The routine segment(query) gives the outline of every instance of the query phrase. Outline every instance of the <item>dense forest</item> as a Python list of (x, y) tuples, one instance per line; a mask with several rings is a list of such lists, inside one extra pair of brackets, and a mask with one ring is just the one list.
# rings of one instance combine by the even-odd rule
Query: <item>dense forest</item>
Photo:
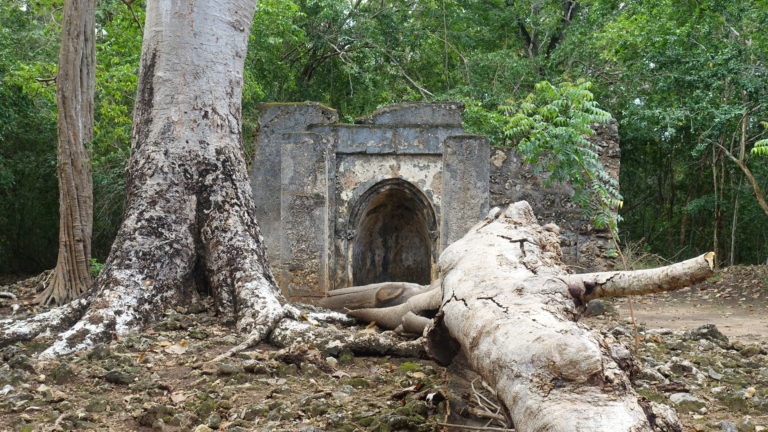
[[(655, 1), (443, 0), (260, 0), (251, 34), (243, 99), (245, 138), (252, 137), (259, 102), (314, 100), (336, 108), (346, 122), (394, 101), (457, 100), (466, 103), (466, 129), (489, 136), (495, 146), (516, 145), (508, 135), (506, 109), (524, 99), (541, 82), (561, 83), (589, 81), (596, 101), (619, 122), (622, 156), (621, 190), (624, 200), (620, 229), (621, 241), (633, 249), (673, 260), (716, 249), (721, 264), (764, 263), (768, 254), (768, 209), (762, 209), (758, 197), (768, 189), (768, 157), (755, 144), (768, 137), (768, 32), (768, 4), (763, 0), (728, 2), (716, 0)], [(62, 3), (56, 0), (10, 0), (0, 3), (0, 264), (0, 273), (30, 273), (53, 267), (57, 254), (58, 198), (56, 178), (56, 70)], [(131, 112), (135, 97), (145, 9), (142, 0), (101, 0), (96, 11), (97, 81), (94, 138), (90, 145), (94, 185), (94, 255), (99, 262), (106, 257), (124, 211), (125, 167), (130, 149)]]

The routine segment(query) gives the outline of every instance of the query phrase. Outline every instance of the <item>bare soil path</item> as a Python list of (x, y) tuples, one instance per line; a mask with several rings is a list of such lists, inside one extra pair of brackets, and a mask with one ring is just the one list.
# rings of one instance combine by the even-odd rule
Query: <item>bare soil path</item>
[[(633, 299), (634, 314), (638, 324), (643, 324), (650, 328), (664, 328), (688, 330), (707, 324), (715, 324), (720, 331), (730, 338), (745, 343), (756, 343), (768, 341), (768, 266), (735, 266), (721, 270), (706, 282), (671, 293), (662, 293)], [(620, 317), (630, 319), (629, 302), (625, 297), (615, 302)]]

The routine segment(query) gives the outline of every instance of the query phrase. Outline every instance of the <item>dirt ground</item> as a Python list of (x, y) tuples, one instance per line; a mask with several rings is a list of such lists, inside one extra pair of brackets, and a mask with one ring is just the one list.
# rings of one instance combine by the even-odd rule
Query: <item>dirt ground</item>
[[(208, 307), (197, 311), (183, 310), (169, 311), (157, 324), (86, 352), (53, 361), (40, 361), (35, 356), (51, 342), (44, 340), (13, 345), (0, 350), (0, 431), (39, 431), (249, 431), (350, 432), (439, 431), (450, 432), (476, 430), (447, 425), (471, 425), (489, 430), (514, 430), (491, 393), (478, 378), (457, 364), (445, 369), (426, 359), (355, 355), (349, 352), (320, 352), (309, 347), (294, 353), (265, 345), (215, 364), (205, 362), (239, 342), (241, 336), (221, 325)], [(619, 316), (610, 313), (586, 319), (589, 324), (633, 347), (639, 370), (633, 381), (641, 396), (676, 407), (687, 432), (768, 432), (768, 266), (729, 268), (701, 285), (676, 292), (634, 299), (635, 315), (640, 324), (637, 336), (628, 320), (627, 299), (613, 300)], [(12, 292), (17, 299), (0, 298), (0, 318), (40, 312), (28, 302), (34, 296), (34, 282), (45, 279), (45, 274), (26, 283), (0, 287), (0, 292)], [(380, 330), (359, 326), (348, 330), (366, 332)], [(713, 322), (718, 327), (699, 327)], [(726, 341), (717, 328), (731, 339)]]
[[(692, 287), (669, 293), (661, 293), (631, 299), (636, 321), (650, 328), (664, 328), (688, 330), (707, 324), (715, 324), (720, 331), (730, 338), (747, 343), (768, 342), (768, 266), (735, 266), (721, 271), (707, 281)], [(624, 298), (614, 301), (621, 318), (630, 319), (629, 299)]]

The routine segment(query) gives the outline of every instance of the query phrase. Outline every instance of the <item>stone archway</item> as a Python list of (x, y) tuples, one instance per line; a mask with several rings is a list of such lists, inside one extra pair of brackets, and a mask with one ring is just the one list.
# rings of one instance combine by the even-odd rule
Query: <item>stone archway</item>
[(351, 270), (353, 286), (388, 281), (399, 281), (426, 284), (431, 282), (436, 251), (436, 219), (434, 210), (428, 199), (416, 186), (402, 179), (388, 179), (375, 184), (362, 195), (351, 213), (350, 225), (356, 227), (355, 236), (351, 244)]

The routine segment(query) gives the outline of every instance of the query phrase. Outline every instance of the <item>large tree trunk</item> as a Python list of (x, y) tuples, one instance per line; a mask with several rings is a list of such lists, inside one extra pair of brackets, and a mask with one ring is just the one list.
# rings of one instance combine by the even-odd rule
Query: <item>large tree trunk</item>
[[(678, 264), (651, 270), (570, 275), (562, 263), (556, 226), (538, 226), (530, 206), (521, 201), (504, 210), (496, 209), (464, 237), (447, 248), (440, 257), (440, 279), (427, 288), (421, 289), (394, 283), (347, 289), (327, 299), (326, 305), (340, 309), (362, 307), (348, 312), (360, 318), (411, 333), (427, 329), (428, 352), (440, 362), (447, 363), (460, 351), (469, 361), (471, 367), (493, 386), (504, 403), (518, 431), (597, 432), (680, 431), (681, 426), (673, 410), (663, 405), (642, 400), (632, 389), (628, 374), (635, 366), (629, 351), (615, 340), (592, 331), (577, 321), (587, 301), (602, 297), (644, 294), (681, 288), (712, 275), (713, 254), (707, 254)], [(439, 310), (434, 321), (419, 315), (431, 310)]]
[(95, 56), (94, 31), (95, 0), (66, 0), (64, 6), (59, 64), (57, 78), (58, 142), (57, 169), (59, 190), (60, 216), (59, 247), (57, 263), (47, 288), (38, 296), (38, 301), (44, 304), (62, 304), (81, 296), (91, 285), (90, 267), (92, 223), (92, 182), (89, 157), (84, 143), (92, 140), (93, 122), (93, 105), (95, 78)]
[(199, 0), (191, 3), (168, 0), (148, 1), (132, 139), (132, 154), (128, 169), (128, 204), (125, 218), (108, 258), (91, 291), (81, 298), (27, 320), (0, 319), (0, 346), (66, 329), (41, 356), (50, 357), (86, 349), (109, 338), (137, 330), (169, 307), (194, 300), (199, 289), (213, 295), (218, 314), (246, 334), (242, 343), (221, 355), (225, 357), (267, 338), (280, 347), (294, 344), (324, 346), (328, 352), (348, 349), (359, 353), (423, 354), (422, 343), (402, 340), (389, 333), (350, 332), (321, 326), (322, 322), (350, 325), (348, 316), (327, 311), (300, 310), (286, 304), (269, 269), (257, 223), (241, 142), (241, 96), (244, 60), (256, 0)]
[(165, 308), (189, 301), (199, 287), (214, 295), (218, 313), (241, 330), (251, 333), (246, 342), (251, 343), (265, 337), (292, 308), (286, 308), (267, 265), (254, 209), (241, 142), (241, 90), (249, 30), (256, 4), (256, 0), (203, 0), (194, 2), (148, 1), (132, 139), (132, 154), (128, 169), (127, 212), (108, 259), (89, 298), (91, 304), (79, 321), (62, 335), (43, 355), (57, 355), (86, 348), (113, 335), (134, 331)]

